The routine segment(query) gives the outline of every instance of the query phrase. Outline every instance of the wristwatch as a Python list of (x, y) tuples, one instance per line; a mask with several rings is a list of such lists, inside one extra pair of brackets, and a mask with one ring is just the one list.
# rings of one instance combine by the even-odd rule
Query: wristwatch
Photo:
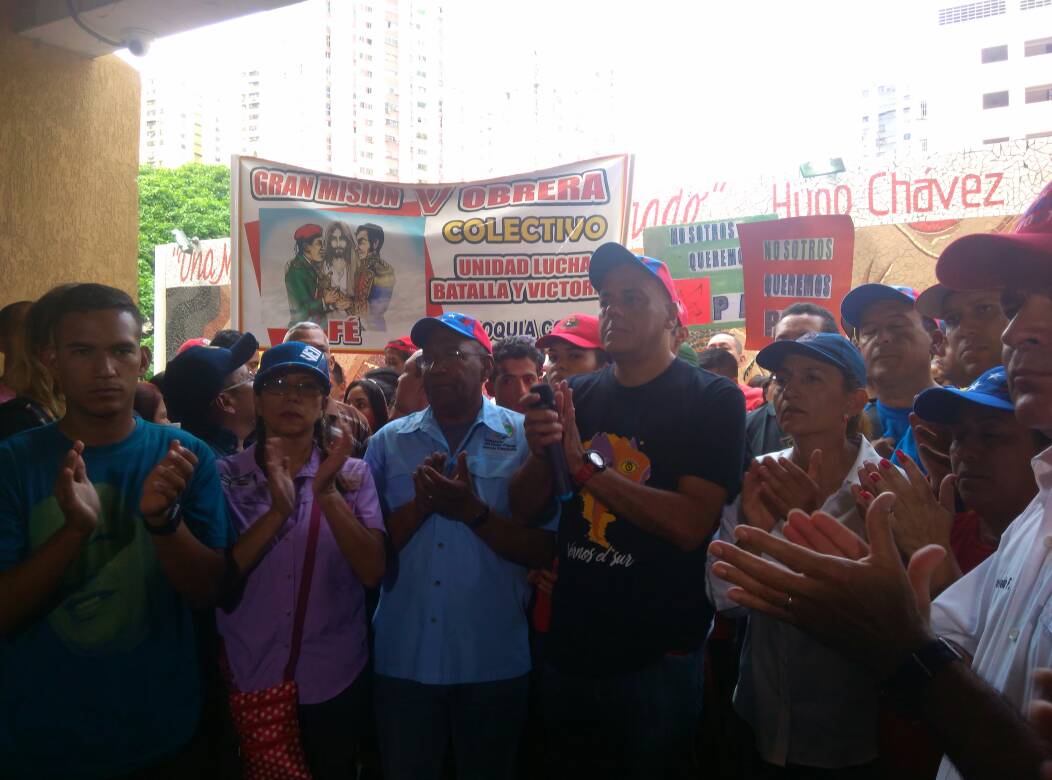
[(605, 459), (602, 454), (595, 450), (589, 450), (584, 453), (584, 463), (578, 471), (573, 476), (574, 482), (579, 486), (583, 486), (596, 474), (605, 470), (607, 466)]
[(911, 653), (893, 675), (882, 683), (880, 687), (882, 692), (893, 700), (899, 708), (908, 711), (917, 705), (925, 687), (943, 667), (951, 663), (963, 661), (962, 655), (950, 641), (940, 636)]
[(181, 522), (181, 507), (177, 502), (167, 512), (165, 522), (161, 525), (154, 525), (147, 520), (145, 515), (143, 515), (143, 522), (148, 532), (153, 535), (163, 536), (175, 533)]

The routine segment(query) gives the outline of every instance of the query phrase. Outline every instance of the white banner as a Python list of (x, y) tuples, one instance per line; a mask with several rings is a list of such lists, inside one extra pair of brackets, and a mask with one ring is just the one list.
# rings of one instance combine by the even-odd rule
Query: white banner
[(596, 295), (587, 278), (592, 251), (606, 241), (623, 241), (631, 182), (631, 156), (618, 155), (547, 170), (481, 182), (431, 185), (397, 184), (358, 180), (251, 158), (233, 158), (232, 233), (235, 237), (233, 263), (235, 327), (255, 333), (263, 343), (279, 343), (290, 323), (308, 319), (325, 327), (335, 350), (376, 352), (392, 339), (406, 335), (419, 318), (453, 309), (479, 318), (493, 339), (516, 334), (543, 336), (558, 319), (576, 311), (596, 311)]

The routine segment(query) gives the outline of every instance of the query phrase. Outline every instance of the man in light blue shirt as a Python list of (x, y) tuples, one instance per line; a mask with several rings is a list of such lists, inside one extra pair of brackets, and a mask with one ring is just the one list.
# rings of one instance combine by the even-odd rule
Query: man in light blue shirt
[(420, 361), (429, 407), (384, 426), (372, 439), (365, 457), (374, 476), (396, 560), (389, 566), (374, 621), (377, 724), (385, 778), (390, 780), (440, 778), (447, 744), (451, 739), (459, 777), (512, 777), (518, 742), (526, 716), (530, 659), (526, 610), (529, 598), (525, 568), (549, 565), (555, 550), (553, 533), (509, 520), (508, 486), (514, 473), (529, 455), (521, 414), (484, 402), (480, 388), (493, 371), (492, 347), (478, 320), (461, 314), (448, 313), (416, 322), (410, 337), (423, 350)]
[(935, 321), (921, 314), (916, 308), (917, 293), (908, 287), (872, 283), (853, 288), (841, 303), (841, 319), (851, 328), (866, 363), (868, 381), (878, 397), (866, 407), (865, 414), (878, 417), (879, 427), (873, 434), (875, 450), (901, 467), (897, 452), (902, 451), (920, 465), (916, 440), (909, 422), (914, 399), (920, 392), (935, 386), (930, 369), (931, 360), (944, 336)]

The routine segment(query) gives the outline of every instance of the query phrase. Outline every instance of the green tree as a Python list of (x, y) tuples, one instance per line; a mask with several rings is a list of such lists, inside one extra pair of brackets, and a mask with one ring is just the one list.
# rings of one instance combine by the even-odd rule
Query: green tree
[(191, 163), (177, 168), (159, 168), (151, 166), (140, 166), (138, 178), (139, 206), (138, 279), (139, 305), (150, 326), (146, 344), (153, 346), (152, 326), (154, 311), (154, 246), (174, 241), (172, 229), (182, 229), (188, 237), (197, 237), (203, 240), (228, 236), (230, 232), (230, 170), (228, 166)]

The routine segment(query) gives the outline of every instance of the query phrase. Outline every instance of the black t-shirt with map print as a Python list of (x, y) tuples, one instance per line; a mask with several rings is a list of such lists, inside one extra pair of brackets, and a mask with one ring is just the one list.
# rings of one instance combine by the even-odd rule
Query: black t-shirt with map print
[[(560, 672), (596, 676), (631, 672), (652, 663), (668, 652), (690, 652), (702, 645), (710, 613), (705, 596), (705, 544), (690, 553), (610, 512), (585, 489), (563, 506), (558, 533), (558, 579), (552, 602), (552, 622), (545, 656)], [(725, 378), (675, 359), (661, 375), (642, 386), (626, 387), (617, 382), (611, 367), (571, 379), (578, 427), (586, 449), (598, 450), (621, 476), (660, 490), (675, 490), (682, 476), (696, 476), (725, 488), (731, 501), (740, 489), (744, 440), (744, 398), (739, 388)]]

